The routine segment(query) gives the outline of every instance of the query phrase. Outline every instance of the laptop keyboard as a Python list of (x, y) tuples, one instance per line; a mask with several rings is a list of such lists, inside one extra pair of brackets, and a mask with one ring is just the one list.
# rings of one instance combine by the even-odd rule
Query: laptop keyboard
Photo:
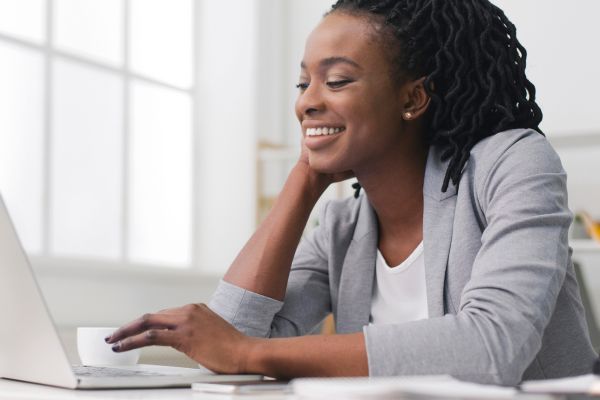
[(117, 368), (106, 367), (84, 366), (74, 366), (73, 370), (76, 376), (93, 377), (129, 377), (152, 376), (163, 376), (165, 375), (157, 372), (142, 370), (136, 370)]

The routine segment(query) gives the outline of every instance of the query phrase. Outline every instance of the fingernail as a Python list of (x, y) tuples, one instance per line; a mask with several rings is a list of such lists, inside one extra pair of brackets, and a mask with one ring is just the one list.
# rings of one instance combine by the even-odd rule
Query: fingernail
[(118, 343), (112, 346), (112, 350), (115, 352), (119, 351), (121, 346), (120, 347), (120, 343)]
[(108, 343), (110, 339), (111, 336), (108, 336), (104, 338), (105, 342)]

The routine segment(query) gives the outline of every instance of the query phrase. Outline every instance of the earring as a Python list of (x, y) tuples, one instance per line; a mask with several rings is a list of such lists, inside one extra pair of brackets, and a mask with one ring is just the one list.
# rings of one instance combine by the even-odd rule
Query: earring
[(403, 114), (405, 120), (409, 120), (412, 119), (413, 115), (411, 112), (405, 112), (404, 115)]

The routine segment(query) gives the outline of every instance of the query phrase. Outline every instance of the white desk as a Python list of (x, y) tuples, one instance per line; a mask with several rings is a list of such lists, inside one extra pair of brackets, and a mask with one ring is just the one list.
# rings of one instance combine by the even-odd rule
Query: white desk
[[(145, 399), (154, 400), (239, 400), (297, 400), (297, 396), (272, 394), (260, 395), (235, 395), (209, 394), (193, 391), (189, 389), (147, 389), (125, 390), (72, 390), (0, 379), (0, 400), (70, 400), (74, 399), (109, 400)], [(516, 400), (565, 400), (565, 396), (539, 395), (531, 395), (523, 393), (517, 393), (511, 399)], [(418, 398), (427, 399), (426, 395)]]
[(293, 399), (293, 396), (276, 395), (270, 394), (271, 395), (251, 396), (247, 395), (233, 396), (217, 394), (213, 395), (199, 392), (195, 392), (190, 389), (146, 389), (124, 390), (73, 390), (57, 388), (34, 384), (6, 380), (0, 378), (0, 400), (65, 400), (80, 399), (107, 400), (146, 399), (151, 400), (155, 399), (166, 400), (226, 400), (233, 399), (256, 400), (288, 400)]

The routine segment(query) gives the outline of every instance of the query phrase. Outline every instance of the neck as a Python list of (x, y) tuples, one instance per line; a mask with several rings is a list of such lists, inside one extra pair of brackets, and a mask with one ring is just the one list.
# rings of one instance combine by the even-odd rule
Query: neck
[(359, 171), (354, 171), (358, 180), (368, 196), (370, 202), (374, 209), (378, 219), (380, 236), (400, 236), (417, 231), (422, 235), (423, 195), (424, 177), (428, 151), (428, 145), (404, 147), (410, 149), (402, 154), (395, 153), (393, 157), (384, 157), (369, 166), (369, 170)]

